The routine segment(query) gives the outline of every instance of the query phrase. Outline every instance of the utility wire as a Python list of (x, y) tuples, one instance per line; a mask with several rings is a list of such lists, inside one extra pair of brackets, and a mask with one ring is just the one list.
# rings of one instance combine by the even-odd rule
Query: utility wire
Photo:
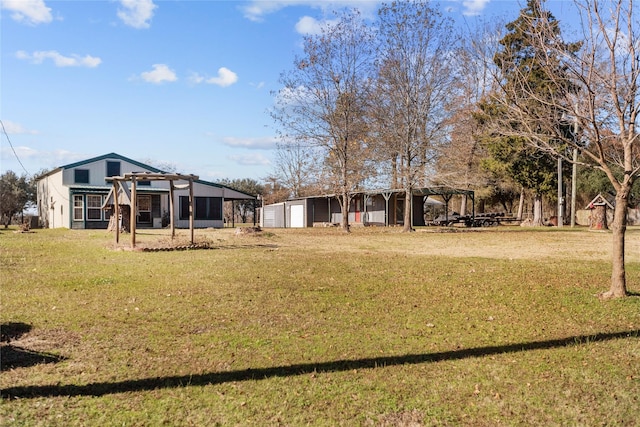
[(8, 142), (18, 162), (26, 173), (27, 175), (31, 175), (30, 174), (25, 167), (21, 161), (10, 140), (9, 136), (1, 119), (0, 120), (0, 124)]

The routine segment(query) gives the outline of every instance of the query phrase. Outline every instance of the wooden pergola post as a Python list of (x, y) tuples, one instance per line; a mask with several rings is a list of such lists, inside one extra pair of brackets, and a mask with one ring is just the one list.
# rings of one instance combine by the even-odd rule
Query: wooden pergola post
[(173, 180), (170, 180), (169, 204), (170, 206), (170, 219), (171, 237), (172, 241), (175, 237), (175, 222), (174, 217), (175, 213), (174, 200), (174, 189), (175, 189)]
[(135, 248), (136, 244), (137, 194), (137, 181), (169, 181), (169, 203), (171, 234), (172, 241), (175, 237), (175, 218), (176, 210), (174, 201), (176, 189), (186, 189), (187, 185), (175, 185), (174, 181), (179, 180), (188, 181), (189, 198), (189, 225), (192, 245), (195, 241), (194, 232), (194, 219), (195, 212), (194, 203), (195, 199), (194, 194), (194, 182), (200, 178), (195, 175), (188, 175), (169, 173), (134, 172), (115, 177), (110, 177), (114, 184), (113, 190), (114, 194), (114, 210), (118, 224), (117, 223), (116, 243), (119, 243), (119, 228), (120, 230), (119, 216), (121, 212), (118, 197), (118, 191), (121, 187), (127, 196), (129, 195), (126, 185), (127, 181), (131, 181), (130, 204), (131, 211), (130, 216), (131, 248)]
[(194, 198), (193, 179), (189, 179), (189, 224), (190, 230), (191, 244), (194, 244), (194, 208), (193, 204), (194, 202)]
[(131, 206), (130, 219), (131, 241), (131, 248), (135, 248), (136, 242), (136, 219), (137, 206), (136, 183), (136, 179), (135, 175), (131, 177), (132, 182), (131, 189)]
[(116, 230), (116, 244), (120, 243), (119, 242), (120, 232), (120, 223), (119, 218), (120, 212), (118, 196), (118, 181), (114, 179), (113, 183), (114, 201), (114, 211)]

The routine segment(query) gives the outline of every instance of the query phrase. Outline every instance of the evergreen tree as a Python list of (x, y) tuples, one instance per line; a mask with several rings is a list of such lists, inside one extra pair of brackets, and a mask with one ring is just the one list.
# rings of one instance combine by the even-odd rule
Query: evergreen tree
[[(528, 0), (527, 5), (520, 13), (518, 18), (506, 26), (508, 33), (500, 40), (501, 50), (494, 55), (494, 61), (500, 70), (501, 90), (500, 95), (502, 99), (491, 99), (483, 104), (484, 120), (491, 124), (489, 133), (485, 139), (491, 158), (486, 164), (490, 169), (503, 169), (521, 186), (532, 191), (534, 195), (534, 225), (542, 225), (542, 197), (546, 194), (551, 194), (557, 186), (557, 158), (540, 149), (535, 139), (545, 140), (546, 144), (557, 138), (553, 133), (545, 132), (550, 122), (556, 124), (558, 132), (562, 132), (566, 109), (557, 100), (564, 96), (561, 92), (574, 90), (568, 78), (560, 58), (555, 54), (542, 50), (542, 46), (555, 43), (560, 32), (559, 23), (550, 12), (543, 9), (544, 0)], [(559, 51), (574, 52), (580, 48), (579, 44), (565, 44)], [(511, 108), (519, 110), (518, 120), (512, 119)], [(550, 71), (556, 75), (553, 83), (549, 76)], [(563, 81), (564, 85), (558, 86), (557, 81)], [(558, 46), (554, 46), (554, 52), (558, 51)]]

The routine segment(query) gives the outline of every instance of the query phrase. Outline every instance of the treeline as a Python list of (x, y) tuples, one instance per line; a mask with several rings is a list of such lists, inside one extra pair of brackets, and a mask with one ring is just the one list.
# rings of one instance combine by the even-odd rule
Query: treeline
[[(343, 211), (343, 228), (348, 231), (348, 207), (353, 193), (365, 189), (395, 188), (410, 194), (414, 187), (445, 186), (476, 190), (476, 200), (481, 206), (513, 212), (527, 203), (536, 223), (542, 223), (542, 200), (556, 204), (558, 194), (567, 196), (572, 163), (578, 163), (578, 206), (585, 204), (599, 192), (619, 195), (625, 203), (634, 200), (633, 186), (639, 170), (637, 128), (640, 35), (631, 0), (606, 1), (576, 1), (574, 6), (580, 41), (565, 41), (561, 24), (545, 7), (545, 0), (530, 0), (512, 22), (487, 23), (461, 28), (427, 1), (415, 0), (381, 5), (375, 20), (364, 19), (356, 9), (341, 12), (317, 34), (305, 36), (303, 52), (280, 77), (281, 88), (275, 95), (275, 106), (270, 112), (280, 135), (274, 171), (265, 184), (265, 202), (276, 202), (287, 198), (329, 193), (339, 195)], [(558, 166), (563, 170), (565, 179), (558, 193)], [(411, 221), (407, 218), (403, 223), (409, 229)]]

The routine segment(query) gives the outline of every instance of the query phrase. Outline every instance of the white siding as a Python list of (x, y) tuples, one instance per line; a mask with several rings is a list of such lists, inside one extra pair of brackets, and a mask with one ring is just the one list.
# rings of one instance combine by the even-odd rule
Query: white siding
[(58, 171), (38, 181), (37, 196), (38, 212), (41, 222), (41, 226), (51, 228), (59, 228), (63, 227), (68, 228), (70, 223), (70, 207), (69, 190), (62, 184), (63, 171)]

